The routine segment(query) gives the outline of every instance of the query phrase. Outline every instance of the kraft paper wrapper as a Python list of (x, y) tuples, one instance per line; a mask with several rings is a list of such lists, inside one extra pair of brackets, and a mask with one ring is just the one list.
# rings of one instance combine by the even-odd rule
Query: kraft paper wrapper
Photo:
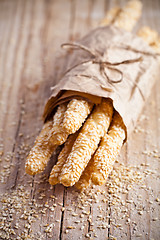
[[(113, 63), (136, 58), (142, 56), (142, 61), (114, 66), (111, 66), (119, 70), (123, 73), (123, 78), (121, 82), (111, 84), (100, 70), (100, 65), (96, 63), (90, 62), (83, 64), (80, 63), (89, 59), (95, 60), (91, 54), (81, 49), (73, 49), (69, 55), (69, 64), (68, 69), (78, 64), (80, 65), (67, 72), (60, 80), (58, 84), (53, 87), (52, 94), (46, 104), (43, 116), (45, 121), (53, 114), (55, 107), (63, 102), (68, 101), (73, 98), (84, 98), (97, 104), (101, 101), (101, 97), (112, 99), (114, 107), (122, 117), (125, 125), (127, 129), (127, 133), (132, 131), (135, 127), (138, 118), (156, 80), (159, 75), (159, 63), (157, 57), (130, 50), (126, 50), (121, 46), (129, 46), (140, 51), (148, 52), (154, 54), (156, 53), (140, 38), (130, 33), (112, 26), (105, 27), (99, 27), (92, 31), (78, 42), (77, 43), (87, 47), (89, 49), (96, 54), (100, 56), (99, 60), (103, 61), (108, 61)], [(115, 71), (105, 67), (105, 71), (109, 77), (109, 79), (117, 79), (121, 76)]]

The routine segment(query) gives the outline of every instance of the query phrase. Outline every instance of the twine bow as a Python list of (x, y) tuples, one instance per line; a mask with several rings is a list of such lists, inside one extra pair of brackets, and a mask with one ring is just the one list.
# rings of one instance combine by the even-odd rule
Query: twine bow
[[(65, 75), (73, 69), (77, 67), (78, 66), (91, 62), (93, 64), (98, 64), (99, 66), (100, 71), (101, 75), (105, 77), (107, 79), (108, 83), (112, 85), (115, 84), (119, 83), (123, 81), (123, 72), (116, 67), (117, 66), (125, 64), (131, 64), (136, 62), (140, 62), (144, 59), (143, 58), (142, 56), (136, 58), (130, 59), (125, 60), (117, 62), (103, 61), (101, 60), (102, 56), (102, 54), (101, 53), (97, 51), (93, 51), (93, 50), (81, 44), (77, 43), (64, 43), (60, 46), (63, 48), (67, 48), (75, 50), (82, 50), (89, 54), (92, 57), (88, 59), (80, 62), (81, 63), (76, 64), (65, 72), (63, 76)], [(137, 53), (139, 53), (143, 55), (150, 56), (155, 58), (159, 54), (148, 52), (142, 51), (135, 49), (130, 46), (126, 45), (123, 45), (119, 46), (112, 46), (116, 48), (120, 48)], [(112, 78), (107, 74), (106, 69), (108, 69), (114, 73), (118, 73), (119, 74), (119, 78)], [(98, 79), (96, 76), (87, 75), (83, 74), (77, 74), (74, 76), (82, 76), (82, 77)], [(143, 99), (144, 99), (144, 97), (141, 90), (138, 85), (138, 83), (134, 83), (135, 85), (139, 90), (140, 94), (141, 94)], [(103, 88), (108, 91), (112, 91), (112, 89), (102, 86), (102, 88)]]

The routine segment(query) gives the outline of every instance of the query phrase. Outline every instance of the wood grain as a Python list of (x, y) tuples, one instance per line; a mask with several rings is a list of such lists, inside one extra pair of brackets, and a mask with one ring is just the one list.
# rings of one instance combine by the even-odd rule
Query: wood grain
[[(131, 190), (126, 193), (119, 193), (118, 203), (114, 205), (115, 200), (109, 190), (110, 178), (107, 186), (93, 188), (82, 197), (74, 188), (65, 188), (59, 184), (52, 188), (48, 182), (48, 174), (56, 159), (57, 152), (55, 152), (45, 172), (35, 177), (26, 175), (24, 169), (25, 159), (42, 125), (41, 117), (45, 103), (50, 93), (50, 87), (56, 83), (67, 66), (67, 60), (64, 56), (64, 52), (60, 48), (60, 44), (67, 41), (78, 39), (98, 24), (109, 8), (118, 4), (123, 5), (127, 0), (116, 1), (94, 0), (41, 0), (37, 1), (27, 0), (0, 0), (0, 7), (0, 160), (0, 183), (1, 199), (0, 206), (4, 207), (3, 199), (5, 192), (9, 198), (22, 186), (24, 195), (29, 195), (20, 206), (25, 208), (31, 219), (35, 215), (34, 220), (27, 229), (28, 220), (23, 219), (22, 212), (18, 210), (13, 213), (12, 227), (18, 222), (19, 226), (15, 231), (16, 235), (10, 235), (9, 239), (53, 239), (58, 240), (98, 239), (118, 239), (160, 239), (159, 223), (160, 211), (158, 199), (160, 195), (159, 189), (160, 151), (160, 85), (158, 81), (146, 105), (136, 129), (130, 137), (122, 150), (118, 161), (126, 166), (133, 166), (134, 171), (140, 172), (144, 178), (141, 184), (131, 184)], [(148, 0), (143, 0), (143, 15), (136, 29), (143, 25), (147, 25), (160, 32), (160, 4), (159, 0), (152, 1)], [(24, 229), (29, 238), (23, 236)], [(51, 231), (46, 230), (51, 223)], [(9, 209), (13, 207), (8, 204)]]

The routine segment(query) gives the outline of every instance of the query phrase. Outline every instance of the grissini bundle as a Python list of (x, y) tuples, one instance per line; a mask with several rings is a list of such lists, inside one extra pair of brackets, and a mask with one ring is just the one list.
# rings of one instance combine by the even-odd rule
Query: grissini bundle
[[(92, 109), (93, 107), (93, 103), (89, 103), (88, 101), (79, 99), (73, 99), (68, 104), (63, 104), (58, 107), (57, 111), (54, 116), (53, 120), (48, 121), (44, 126), (41, 133), (40, 133), (35, 142), (34, 146), (31, 151), (27, 159), (25, 168), (27, 173), (31, 175), (34, 175), (39, 172), (43, 171), (54, 150), (55, 150), (57, 146), (63, 144), (66, 140), (69, 134), (73, 134), (75, 132), (80, 128)], [(141, 3), (138, 1), (130, 1), (123, 9), (117, 8), (119, 9), (115, 11), (114, 9), (108, 12), (103, 22), (103, 25), (111, 24), (113, 22), (113, 18), (116, 25), (122, 21), (127, 21), (125, 16), (132, 5), (132, 16), (130, 20), (132, 23), (132, 27), (136, 22), (141, 13)], [(137, 11), (133, 11), (134, 8)], [(52, 122), (53, 121), (53, 129), (52, 126)]]
[[(111, 24), (111, 22), (116, 25), (120, 24), (120, 27), (123, 27), (122, 23), (123, 21), (124, 25), (127, 20), (128, 27), (130, 23), (130, 30), (132, 30), (132, 29), (135, 24), (137, 20), (140, 16), (142, 7), (140, 2), (138, 1), (131, 1), (127, 3), (127, 5), (123, 8), (125, 9), (115, 8), (110, 10), (107, 14), (101, 25), (104, 25)], [(65, 145), (64, 150), (62, 148), (62, 153), (60, 153), (57, 164), (54, 166), (52, 172), (51, 171), (49, 182), (53, 185), (59, 182), (63, 183), (65, 185), (71, 185), (68, 183), (64, 183), (64, 176), (62, 179), (62, 175), (60, 178), (62, 167), (62, 162), (65, 163), (68, 157), (74, 142), (73, 141), (73, 136), (71, 136), (71, 140), (68, 140)], [(133, 8), (132, 10), (132, 14), (129, 21), (128, 20), (128, 16), (126, 19), (126, 14), (127, 16), (130, 12), (131, 8)], [(72, 164), (76, 165), (76, 160), (74, 160)], [(67, 169), (65, 166), (63, 171), (66, 171), (67, 173)], [(75, 114), (75, 111), (72, 111), (73, 114)], [(133, 11), (134, 8), (137, 11)], [(68, 179), (69, 183), (71, 180)], [(63, 157), (63, 161), (61, 160)], [(71, 116), (70, 113), (69, 116)], [(55, 170), (59, 169), (58, 170), (58, 171)], [(91, 175), (90, 172), (89, 175)], [(62, 180), (60, 180), (61, 177)]]
[(116, 7), (112, 8), (108, 13), (107, 11), (106, 17), (102, 20), (100, 24), (103, 26), (105, 26), (111, 24), (119, 28), (121, 28), (127, 31), (132, 31), (133, 28), (137, 22), (141, 15), (142, 5), (140, 1), (138, 0), (130, 0), (132, 1), (128, 1), (124, 7), (125, 8)]
[[(145, 74), (143, 73), (140, 84), (135, 81), (137, 75), (131, 76), (129, 72), (132, 68), (138, 71), (141, 60), (143, 65), (150, 66), (148, 71), (149, 77), (153, 69), (157, 70), (156, 54), (149, 49), (142, 41), (142, 50), (137, 49), (137, 45), (141, 41), (135, 37), (122, 31), (117, 29), (118, 26), (127, 30), (131, 30), (139, 17), (141, 12), (141, 3), (138, 1), (129, 1), (125, 8), (112, 11), (106, 23), (113, 26), (98, 28), (85, 38), (79, 44), (64, 44), (64, 46), (68, 46), (80, 52), (79, 56), (75, 53), (71, 59), (71, 67), (64, 75), (59, 85), (54, 88), (53, 94), (47, 103), (45, 108), (44, 117), (46, 122), (43, 126), (53, 126), (46, 128), (49, 134), (43, 134), (43, 129), (36, 141), (34, 146), (27, 159), (26, 166), (26, 172), (33, 175), (43, 170), (53, 151), (57, 146), (66, 143), (59, 156), (57, 164), (53, 168), (51, 172), (49, 181), (52, 185), (60, 182), (66, 186), (72, 186), (78, 181), (77, 186), (86, 186), (80, 183), (84, 181), (87, 183), (91, 178), (94, 183), (99, 185), (104, 183), (118, 153), (126, 137), (126, 125), (128, 132), (130, 122), (135, 123), (143, 104), (141, 98), (140, 101), (140, 106), (135, 116), (131, 116), (130, 107), (143, 96), (142, 89), (146, 87), (143, 81)], [(129, 100), (131, 103), (127, 107), (128, 113), (127, 115), (121, 103), (122, 99), (119, 93), (123, 94), (122, 88), (118, 89), (123, 81), (123, 91), (127, 86), (131, 95)], [(100, 152), (105, 152), (109, 154), (114, 153), (107, 166), (107, 157), (104, 165), (101, 161), (104, 161), (98, 157)], [(102, 105), (109, 104), (109, 108), (104, 114)], [(55, 117), (61, 107), (65, 110), (57, 116), (59, 120), (56, 120)], [(105, 125), (102, 127), (101, 121), (97, 121), (96, 111)], [(111, 37), (113, 41), (111, 45), (104, 40)], [(121, 55), (129, 56), (129, 59), (121, 59)], [(53, 111), (58, 104), (59, 106), (53, 117)], [(108, 59), (108, 55), (112, 49), (111, 55), (112, 61)], [(80, 55), (83, 61), (76, 63)], [(125, 40), (131, 45), (122, 45)], [(46, 146), (39, 148), (39, 142)], [(113, 54), (113, 47), (119, 52), (115, 51), (116, 55)], [(151, 67), (149, 64), (150, 57), (152, 61)], [(99, 50), (93, 47), (95, 43)], [(121, 136), (117, 135), (121, 129)], [(80, 80), (82, 85), (76, 83)], [(82, 125), (82, 129), (76, 133)], [(117, 39), (121, 40), (117, 44)], [(126, 93), (124, 99), (128, 97)], [(124, 36), (121, 41), (122, 33)], [(113, 119), (111, 118), (114, 110)], [(148, 97), (148, 91), (145, 96)], [(107, 50), (104, 48), (106, 44)], [(43, 141), (48, 143), (43, 144)], [(142, 61), (143, 57), (145, 61)], [(93, 171), (93, 174), (89, 174)], [(97, 149), (99, 143), (99, 148)]]

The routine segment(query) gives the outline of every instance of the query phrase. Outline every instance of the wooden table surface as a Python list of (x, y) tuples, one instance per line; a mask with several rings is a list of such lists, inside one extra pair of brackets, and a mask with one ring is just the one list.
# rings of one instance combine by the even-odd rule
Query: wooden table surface
[[(159, 222), (160, 214), (160, 186), (159, 182), (160, 152), (160, 82), (157, 82), (141, 116), (137, 127), (124, 146), (113, 171), (105, 187), (96, 187), (81, 195), (73, 188), (64, 188), (61, 184), (51, 188), (48, 182), (48, 173), (56, 158), (56, 152), (53, 156), (45, 173), (33, 177), (25, 174), (24, 166), (26, 157), (42, 125), (41, 117), (45, 103), (50, 94), (50, 88), (57, 80), (63, 71), (66, 63), (63, 59), (63, 53), (60, 49), (60, 44), (64, 42), (77, 39), (95, 27), (104, 16), (106, 11), (117, 4), (122, 6), (127, 0), (116, 1), (112, 0), (39, 0), (35, 1), (29, 0), (0, 0), (0, 7), (0, 182), (1, 200), (0, 221), (0, 239), (48, 239), (61, 240), (96, 239), (100, 240), (109, 239), (143, 239), (156, 240), (160, 239), (160, 226)], [(148, 25), (160, 32), (160, 0), (143, 0), (143, 13), (137, 28), (143, 25)]]

